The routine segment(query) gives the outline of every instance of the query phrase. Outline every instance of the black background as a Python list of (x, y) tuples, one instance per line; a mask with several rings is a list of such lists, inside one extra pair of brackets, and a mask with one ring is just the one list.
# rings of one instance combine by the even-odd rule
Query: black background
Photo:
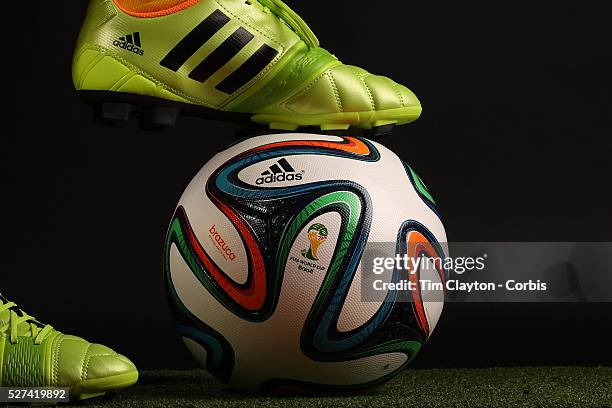
[[(579, 2), (532, 2), (521, 7), (515, 2), (361, 2), (309, 0), (289, 3), (305, 17), (326, 47), (344, 61), (393, 78), (415, 90), (425, 109), (419, 122), (398, 128), (384, 143), (413, 166), (429, 186), (440, 205), (450, 241), (612, 241), (612, 195), (610, 187), (612, 142), (611, 84), (612, 58), (608, 10)], [(70, 72), (72, 50), (86, 6), (85, 2), (47, 1), (14, 5), (14, 13), (6, 10), (3, 39), (3, 127), (0, 154), (4, 227), (0, 272), (0, 290), (55, 327), (111, 346), (132, 358), (141, 367), (192, 367), (192, 361), (177, 340), (165, 301), (161, 277), (162, 246), (167, 222), (184, 187), (215, 151), (234, 141), (231, 125), (183, 118), (177, 128), (162, 133), (142, 132), (135, 122), (112, 128), (93, 125), (91, 109), (82, 104), (72, 87)], [(517, 305), (468, 305), (450, 304), (430, 342), (413, 364), (418, 367), (562, 364), (612, 365), (609, 343), (612, 330), (612, 304)]]

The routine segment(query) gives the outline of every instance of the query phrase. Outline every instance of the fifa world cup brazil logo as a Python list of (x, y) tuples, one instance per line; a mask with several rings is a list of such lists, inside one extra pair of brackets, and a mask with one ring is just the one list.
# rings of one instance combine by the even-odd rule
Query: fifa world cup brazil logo
[(328, 230), (324, 225), (320, 224), (314, 224), (309, 228), (308, 233), (308, 238), (310, 242), (310, 249), (302, 251), (302, 256), (310, 260), (317, 261), (318, 259), (318, 251), (321, 244), (327, 240), (328, 236)]

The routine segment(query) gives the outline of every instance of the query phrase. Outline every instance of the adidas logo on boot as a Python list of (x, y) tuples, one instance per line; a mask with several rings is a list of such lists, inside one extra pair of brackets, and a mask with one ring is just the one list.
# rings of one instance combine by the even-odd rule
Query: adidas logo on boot
[(140, 47), (142, 47), (141, 40), (139, 31), (134, 33), (126, 35), (119, 38), (113, 42), (113, 45), (119, 48), (121, 48), (134, 53), (134, 54), (142, 56), (144, 55), (144, 50)]

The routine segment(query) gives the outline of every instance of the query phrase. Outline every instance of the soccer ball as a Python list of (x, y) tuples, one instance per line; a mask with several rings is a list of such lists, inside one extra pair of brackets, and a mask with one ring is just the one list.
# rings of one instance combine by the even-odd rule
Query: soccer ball
[[(388, 243), (402, 252), (422, 252), (431, 257), (445, 258), (445, 231), (432, 197), (419, 177), (392, 152), (379, 144), (362, 138), (298, 134), (257, 136), (236, 144), (212, 158), (195, 177), (182, 196), (169, 228), (165, 256), (165, 277), (168, 294), (182, 340), (193, 355), (207, 370), (234, 389), (252, 392), (344, 392), (374, 388), (391, 379), (414, 357), (434, 329), (442, 310), (443, 301), (429, 301), (421, 290), (413, 290), (403, 301), (397, 291), (385, 290), (380, 299), (369, 300), (361, 297), (366, 270), (360, 267), (369, 245)], [(430, 280), (444, 283), (447, 273), (440, 269), (429, 275)], [(391, 282), (403, 279), (405, 272), (394, 271), (386, 278)]]

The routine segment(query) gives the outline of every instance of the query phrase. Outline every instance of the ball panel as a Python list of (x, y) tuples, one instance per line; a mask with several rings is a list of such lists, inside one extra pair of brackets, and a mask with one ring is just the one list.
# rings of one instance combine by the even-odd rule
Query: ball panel
[[(427, 227), (438, 242), (446, 243), (446, 235), (442, 224), (436, 212), (432, 210), (433, 204), (425, 202), (410, 179), (403, 162), (390, 150), (375, 142), (371, 143), (379, 150), (380, 161), (366, 172), (356, 174), (351, 178), (365, 187), (374, 200), (372, 212), (372, 226), (368, 242), (392, 243), (397, 240), (398, 232), (403, 224), (410, 219), (418, 219)], [(338, 330), (343, 332), (357, 329), (371, 319), (380, 308), (382, 302), (363, 302), (361, 295), (361, 267), (359, 269), (346, 298), (338, 323)], [(376, 256), (395, 257), (394, 247), (388, 245), (377, 248), (388, 252)], [(354, 310), (362, 310), (362, 313), (355, 313)]]
[[(201, 363), (205, 364), (206, 369), (222, 381), (228, 381), (234, 365), (234, 352), (230, 345), (220, 333), (214, 330), (193, 314), (189, 308), (185, 305), (178, 294), (172, 279), (171, 268), (171, 257), (176, 257), (178, 252), (174, 244), (168, 243), (166, 247), (165, 260), (166, 277), (165, 282), (169, 303), (174, 316), (177, 322), (177, 331), (182, 338), (188, 338), (199, 345), (206, 350), (207, 356), (206, 360), (199, 359)], [(202, 354), (194, 356), (198, 359)], [(175, 250), (174, 254), (170, 253)]]
[(226, 276), (236, 283), (242, 285), (246, 283), (248, 278), (249, 263), (243, 239), (239, 231), (229, 218), (204, 195), (199, 201), (197, 206), (182, 201), (178, 204), (184, 209), (186, 217), (204, 251)]
[(444, 261), (447, 256), (444, 248), (436, 239), (429, 229), (418, 221), (410, 220), (405, 222), (400, 231), (398, 247), (400, 256), (406, 255), (412, 260), (433, 260), (432, 262), (421, 263), (409, 269), (409, 280), (415, 284), (416, 290), (411, 291), (412, 305), (418, 325), (426, 339), (430, 336), (437, 323), (442, 310), (444, 299), (444, 291), (425, 289), (420, 285), (427, 280), (433, 283), (445, 284), (447, 279), (447, 272), (444, 268)]
[(218, 301), (213, 295), (201, 282), (196, 276), (186, 262), (183, 256), (179, 251), (176, 245), (172, 245), (170, 252), (170, 279), (173, 286), (180, 301), (193, 316), (200, 321), (205, 322), (207, 326), (220, 333), (231, 342), (232, 338), (247, 334), (247, 328), (244, 324), (242, 319)]
[(252, 319), (263, 319), (258, 313), (266, 306), (267, 286), (264, 260), (257, 244), (250, 230), (243, 220), (230, 208), (224, 205), (220, 204), (226, 215), (231, 218), (235, 226), (240, 230), (242, 238), (248, 249), (249, 269), (249, 275), (245, 285), (238, 285), (229, 278), (213, 261), (210, 256), (204, 249), (200, 240), (195, 233), (183, 207), (177, 209), (168, 234), (167, 245), (174, 244), (187, 264), (192, 274), (196, 276), (200, 283), (207, 289), (222, 303), (236, 314)]
[(206, 364), (208, 359), (208, 354), (205, 348), (195, 341), (188, 337), (183, 337), (182, 340), (186, 347), (193, 356), (194, 358), (202, 368), (206, 368)]

